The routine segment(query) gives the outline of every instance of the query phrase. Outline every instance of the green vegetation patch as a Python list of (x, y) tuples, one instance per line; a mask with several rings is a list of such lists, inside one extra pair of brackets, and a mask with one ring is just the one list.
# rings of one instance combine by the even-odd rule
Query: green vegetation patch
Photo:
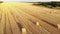
[(59, 7), (60, 9), (60, 2), (37, 2), (35, 3), (32, 4), (35, 5), (41, 6), (39, 5), (51, 8), (55, 7), (53, 8), (55, 8)]

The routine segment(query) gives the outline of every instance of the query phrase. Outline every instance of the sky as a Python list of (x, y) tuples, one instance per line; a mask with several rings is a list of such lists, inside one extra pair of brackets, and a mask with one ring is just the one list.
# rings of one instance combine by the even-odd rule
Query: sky
[(31, 2), (38, 2), (39, 1), (44, 2), (55, 1), (60, 1), (60, 0), (0, 0), (1, 1), (6, 1), (4, 2), (12, 1), (16, 1), (14, 2), (20, 1)]

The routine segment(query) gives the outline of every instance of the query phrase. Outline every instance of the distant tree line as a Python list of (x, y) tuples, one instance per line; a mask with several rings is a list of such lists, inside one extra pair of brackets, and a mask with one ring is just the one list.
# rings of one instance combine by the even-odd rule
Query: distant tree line
[(60, 2), (36, 2), (32, 4), (35, 5), (40, 5), (52, 8), (53, 7), (60, 7)]
[(0, 1), (0, 3), (3, 3), (3, 1)]

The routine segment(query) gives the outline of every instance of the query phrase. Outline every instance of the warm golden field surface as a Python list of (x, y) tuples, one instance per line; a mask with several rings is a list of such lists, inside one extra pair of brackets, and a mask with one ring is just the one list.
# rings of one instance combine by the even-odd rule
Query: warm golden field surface
[(27, 3), (13, 2), (7, 2), (5, 3), (6, 2), (0, 4), (0, 34), (60, 34), (60, 10), (52, 9), (51, 9), (44, 7), (40, 7), (32, 5), (30, 4), (32, 3)]

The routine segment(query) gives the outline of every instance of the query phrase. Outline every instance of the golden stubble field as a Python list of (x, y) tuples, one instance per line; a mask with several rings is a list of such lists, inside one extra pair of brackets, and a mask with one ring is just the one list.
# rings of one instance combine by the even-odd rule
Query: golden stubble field
[(39, 6), (35, 6), (31, 4), (33, 3), (26, 3), (22, 2), (24, 3), (20, 2), (4, 2), (0, 4), (0, 34), (60, 34), (60, 10), (58, 9), (53, 9), (40, 6), (39, 8)]

